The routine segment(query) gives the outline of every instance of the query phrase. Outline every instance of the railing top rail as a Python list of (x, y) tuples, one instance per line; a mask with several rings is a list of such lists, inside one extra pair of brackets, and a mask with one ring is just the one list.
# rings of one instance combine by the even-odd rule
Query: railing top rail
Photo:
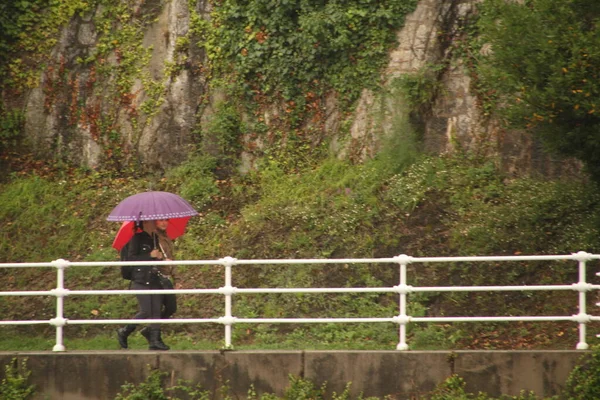
[(600, 254), (576, 253), (569, 255), (541, 255), (519, 256), (473, 256), (451, 257), (410, 257), (410, 263), (420, 262), (422, 263), (437, 262), (463, 262), (486, 261), (541, 261), (564, 260), (573, 260), (577, 261), (584, 260), (600, 259)]
[(470, 256), (448, 257), (414, 257), (405, 255), (383, 258), (356, 258), (334, 259), (237, 259), (229, 257), (210, 260), (185, 260), (163, 261), (108, 261), (72, 262), (65, 260), (58, 260), (51, 262), (21, 263), (0, 263), (0, 268), (21, 267), (54, 267), (58, 265), (75, 266), (87, 266), (91, 267), (111, 265), (118, 266), (135, 264), (142, 265), (155, 265), (159, 263), (163, 265), (271, 265), (318, 264), (351, 264), (360, 263), (364, 264), (373, 263), (432, 263), (455, 262), (475, 262), (512, 261), (551, 261), (566, 260), (587, 261), (600, 259), (600, 254), (593, 254), (582, 252), (565, 255), (528, 255), (506, 256)]
[(37, 263), (0, 263), (0, 268), (30, 268), (49, 267), (56, 267), (54, 266), (56, 265), (51, 262), (41, 262)]

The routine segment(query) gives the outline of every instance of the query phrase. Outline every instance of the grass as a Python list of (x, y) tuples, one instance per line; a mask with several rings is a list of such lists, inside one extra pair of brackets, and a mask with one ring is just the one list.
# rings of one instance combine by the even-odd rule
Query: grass
[[(283, 341), (279, 343), (233, 343), (233, 350), (395, 350), (395, 344), (391, 343), (389, 348), (383, 348), (377, 343), (343, 343), (337, 344), (309, 342), (296, 339)], [(109, 327), (105, 329), (106, 333), (84, 338), (71, 338), (65, 332), (63, 342), (67, 351), (122, 350), (117, 342), (116, 333), (117, 325), (113, 328)], [(204, 340), (200, 331), (195, 335), (176, 333), (162, 335), (164, 342), (174, 351), (215, 351), (224, 349), (224, 341)], [(44, 337), (39, 336), (7, 337), (0, 338), (0, 351), (51, 351), (56, 343), (54, 338), (51, 334)], [(148, 350), (148, 342), (136, 331), (128, 339), (129, 350)]]
[[(413, 159), (413, 165), (392, 146), (380, 158), (358, 165), (333, 159), (299, 170), (280, 167), (275, 159), (250, 175), (219, 179), (211, 175), (211, 161), (196, 157), (162, 177), (127, 178), (85, 171), (64, 171), (47, 175), (25, 174), (12, 176), (0, 189), (1, 261), (49, 261), (58, 257), (76, 261), (117, 261), (117, 252), (109, 246), (119, 226), (104, 219), (120, 199), (147, 188), (177, 192), (184, 188), (201, 214), (191, 219), (186, 234), (175, 242), (178, 259), (259, 258), (310, 258), (391, 257), (402, 253), (417, 256), (539, 254), (566, 254), (578, 251), (598, 252), (599, 191), (582, 180), (556, 181), (504, 177), (490, 161), (464, 156)], [(369, 349), (395, 349), (398, 327), (381, 324), (316, 324), (291, 327), (285, 323), (234, 327), (234, 348)], [(572, 348), (577, 338), (571, 326), (526, 324), (516, 327), (497, 324), (409, 325), (409, 343), (414, 349), (527, 348)], [(300, 317), (389, 316), (398, 314), (396, 295), (315, 294), (311, 295), (236, 295), (233, 314), (240, 317)], [(328, 265), (234, 267), (234, 285), (240, 287), (295, 287), (394, 286), (399, 280), (396, 266), (359, 264), (350, 266)], [(528, 264), (409, 266), (409, 279), (412, 285), (443, 286), (448, 284), (479, 285), (575, 283), (577, 279), (576, 264), (543, 262)], [(411, 295), (411, 315), (514, 315), (534, 313), (541, 315), (573, 315), (576, 302), (565, 295), (511, 293), (502, 297), (458, 294)], [(129, 318), (137, 307), (133, 296), (69, 296), (64, 303), (67, 318)], [(186, 324), (164, 329), (175, 349), (221, 348), (224, 328), (215, 324), (194, 326)], [(127, 287), (115, 267), (81, 267), (66, 271), (67, 287), (74, 289), (123, 289)], [(6, 298), (0, 296), (0, 311), (5, 319), (48, 319), (55, 313), (52, 298)], [(55, 286), (56, 273), (49, 269), (32, 270), (0, 269), (7, 290), (48, 290)], [(206, 318), (223, 315), (223, 296), (180, 295), (178, 316)], [(224, 284), (223, 268), (217, 266), (179, 267), (176, 275), (184, 287), (218, 288)], [(69, 347), (114, 348), (116, 344), (104, 326), (68, 327)], [(18, 331), (29, 337), (53, 336), (51, 329), (40, 327)], [(593, 282), (597, 262), (589, 262), (587, 281)], [(203, 184), (193, 185), (186, 181), (186, 176)], [(19, 348), (9, 342), (1, 348)], [(52, 348), (40, 338), (42, 348)], [(48, 233), (59, 226), (58, 234)], [(471, 337), (481, 337), (476, 344)]]

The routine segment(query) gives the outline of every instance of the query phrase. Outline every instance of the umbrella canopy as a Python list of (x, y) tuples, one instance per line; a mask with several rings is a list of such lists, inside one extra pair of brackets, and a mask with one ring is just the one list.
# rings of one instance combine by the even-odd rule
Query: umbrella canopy
[(149, 191), (136, 194), (128, 197), (121, 201), (111, 212), (107, 218), (108, 221), (139, 221), (181, 218), (194, 216), (198, 214), (196, 210), (185, 200), (179, 196), (173, 193), (157, 191)]
[[(113, 242), (112, 247), (119, 251), (130, 241), (134, 234), (135, 221), (127, 221), (122, 223), (121, 227), (117, 233)], [(181, 218), (175, 218), (169, 219), (169, 223), (166, 232), (171, 239), (175, 239), (184, 234), (188, 222), (191, 217), (185, 217)]]

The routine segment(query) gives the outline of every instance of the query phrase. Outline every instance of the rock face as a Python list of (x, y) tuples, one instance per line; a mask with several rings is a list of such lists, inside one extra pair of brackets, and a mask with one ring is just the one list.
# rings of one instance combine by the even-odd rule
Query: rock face
[[(461, 59), (452, 54), (452, 43), (459, 38), (460, 27), (474, 14), (478, 0), (420, 0), (416, 10), (408, 16), (404, 27), (398, 34), (398, 47), (391, 52), (389, 63), (383, 77), (390, 88), (395, 79), (407, 74), (416, 74), (427, 67), (445, 65), (436, 75), (439, 86), (431, 106), (420, 115), (418, 123), (421, 127), (422, 144), (425, 151), (436, 154), (455, 151), (459, 148), (498, 158), (506, 172), (517, 175), (528, 174), (538, 174), (554, 177), (577, 172), (581, 167), (577, 161), (556, 159), (543, 151), (541, 144), (532, 137), (522, 132), (506, 131), (499, 127), (497, 121), (484, 115), (477, 98), (471, 89), (472, 80)], [(388, 99), (383, 102), (370, 92), (365, 90), (357, 108), (351, 131), (352, 144), (343, 148), (341, 154), (355, 154), (361, 159), (370, 157), (379, 151), (386, 136), (398, 134), (393, 121), (397, 115), (408, 112), (400, 99)], [(383, 103), (384, 112), (377, 112)]]
[[(62, 37), (52, 55), (52, 61), (41, 77), (41, 85), (30, 92), (26, 101), (25, 134), (32, 148), (38, 155), (55, 157), (93, 168), (100, 167), (118, 156), (151, 169), (161, 169), (178, 163), (185, 159), (193, 140), (197, 109), (204, 93), (205, 80), (198, 71), (205, 55), (193, 46), (177, 45), (180, 38), (189, 38), (190, 11), (187, 0), (173, 0), (163, 4), (157, 1), (139, 1), (132, 11), (134, 15), (130, 21), (140, 25), (149, 20), (139, 32), (129, 32), (131, 43), (125, 43), (120, 47), (118, 36), (114, 39), (114, 49), (104, 60), (98, 49), (107, 44), (102, 41), (95, 24), (106, 12), (101, 6), (88, 15), (75, 17), (62, 33)], [(201, 16), (208, 15), (207, 2), (199, 1), (194, 11)], [(141, 54), (138, 58), (130, 56), (135, 50)], [(94, 56), (93, 62), (81, 61)], [(101, 78), (101, 67), (105, 75)]]
[[(30, 92), (26, 100), (26, 135), (33, 149), (40, 155), (55, 157), (93, 168), (109, 163), (114, 159), (127, 160), (154, 170), (167, 168), (184, 160), (194, 143), (204, 140), (204, 148), (210, 149), (211, 138), (200, 138), (195, 132), (211, 121), (212, 110), (221, 94), (207, 92), (203, 66), (205, 55), (194, 43), (190, 25), (194, 16), (209, 19), (209, 1), (199, 1), (192, 10), (187, 0), (151, 1), (138, 0), (132, 14), (140, 26), (138, 47), (119, 47), (120, 43), (103, 59), (91, 63), (81, 62), (106, 45), (96, 24), (105, 10), (98, 8), (88, 15), (75, 17), (65, 29), (52, 57), (53, 62), (41, 77), (41, 85)], [(326, 102), (325, 134), (333, 138), (332, 149), (340, 156), (363, 160), (376, 154), (388, 138), (403, 135), (404, 125), (398, 121), (409, 114), (403, 98), (392, 90), (396, 79), (406, 74), (413, 74), (433, 65), (446, 65), (435, 73), (438, 89), (428, 108), (419, 114), (417, 120), (424, 150), (434, 153), (452, 152), (459, 148), (477, 151), (489, 155), (499, 155), (505, 171), (556, 176), (578, 168), (576, 163), (551, 159), (530, 136), (517, 132), (503, 132), (493, 120), (483, 115), (471, 87), (471, 79), (465, 66), (452, 53), (452, 46), (461, 26), (474, 11), (478, 0), (421, 0), (398, 34), (398, 47), (392, 51), (383, 77), (390, 90), (385, 97), (365, 90), (351, 119), (349, 134), (341, 134), (339, 127), (344, 124), (333, 97)], [(137, 71), (128, 88), (121, 82), (127, 62)], [(254, 156), (249, 153), (241, 153), (242, 170), (253, 168)], [(134, 60), (127, 58), (134, 49), (148, 55), (146, 59)], [(107, 80), (99, 79), (102, 70), (112, 71)]]

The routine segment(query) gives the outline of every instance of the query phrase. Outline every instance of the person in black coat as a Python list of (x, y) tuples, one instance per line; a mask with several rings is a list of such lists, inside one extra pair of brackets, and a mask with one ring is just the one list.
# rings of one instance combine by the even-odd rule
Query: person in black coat
[[(155, 221), (145, 221), (134, 228), (136, 232), (130, 241), (128, 247), (127, 261), (147, 261), (162, 260), (164, 257), (161, 251), (157, 248), (156, 227)], [(130, 289), (137, 290), (162, 289), (159, 277), (159, 270), (157, 266), (144, 265), (133, 267)], [(162, 294), (140, 294), (136, 295), (140, 309), (133, 319), (161, 319), (161, 312), (164, 299)], [(168, 346), (162, 341), (160, 324), (150, 324), (148, 330), (142, 332), (148, 341), (150, 350), (169, 350)], [(117, 330), (118, 342), (122, 348), (128, 348), (127, 338), (136, 328), (138, 324), (129, 324)]]

